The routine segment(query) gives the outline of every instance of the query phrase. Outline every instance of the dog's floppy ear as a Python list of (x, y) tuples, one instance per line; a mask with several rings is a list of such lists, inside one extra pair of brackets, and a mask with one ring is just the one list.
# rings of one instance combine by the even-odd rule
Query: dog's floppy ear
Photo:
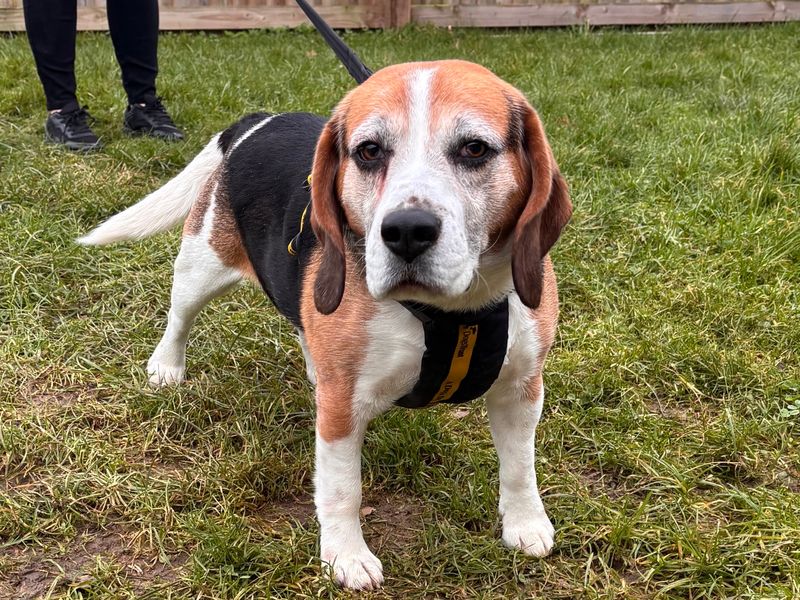
[(311, 185), (312, 208), (310, 221), (314, 232), (320, 243), (322, 250), (322, 259), (318, 269), (314, 286), (314, 302), (318, 311), (326, 315), (335, 311), (341, 302), (343, 296), (345, 281), (345, 251), (342, 210), (337, 191), (337, 176), (340, 164), (338, 119), (333, 118), (326, 124), (318, 141), (313, 163)]
[(522, 143), (530, 169), (531, 189), (527, 200), (513, 233), (512, 260), (512, 273), (515, 288), (524, 305), (534, 309), (540, 305), (543, 282), (543, 259), (557, 240), (561, 231), (571, 217), (572, 207), (566, 182), (559, 172), (546, 138), (542, 124), (535, 110), (526, 103), (517, 108), (522, 121), (523, 137)]

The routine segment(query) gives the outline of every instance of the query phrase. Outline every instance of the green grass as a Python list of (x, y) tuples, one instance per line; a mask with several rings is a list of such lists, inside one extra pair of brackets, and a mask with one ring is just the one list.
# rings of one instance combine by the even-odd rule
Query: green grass
[[(363, 597), (514, 598), (800, 598), (800, 25), (634, 30), (499, 32), (420, 29), (349, 34), (348, 41), (375, 67), (415, 59), (459, 57), (481, 62), (524, 91), (541, 112), (562, 170), (571, 184), (576, 214), (554, 252), (562, 299), (561, 331), (546, 368), (547, 402), (537, 441), (542, 496), (558, 532), (554, 554), (535, 560), (501, 548), (497, 510), (497, 467), (482, 403), (420, 412), (393, 411), (373, 424), (365, 447), (366, 538), (386, 566), (386, 588)], [(162, 36), (160, 90), (188, 139), (176, 146), (121, 135), (123, 96), (109, 39), (104, 35), (79, 35), (77, 68), (81, 100), (90, 106), (107, 149), (91, 156), (71, 155), (42, 143), (44, 104), (25, 37), (0, 37), (0, 579), (0, 597), (165, 598), (348, 597), (321, 577), (315, 522), (310, 502), (313, 455), (313, 397), (291, 329), (255, 290), (244, 288), (216, 302), (200, 317), (189, 346), (189, 382), (178, 390), (147, 391), (143, 367), (164, 326), (178, 232), (137, 244), (90, 250), (72, 244), (73, 237), (152, 190), (180, 170), (211, 135), (250, 110), (329, 112), (351, 83), (313, 31)]]

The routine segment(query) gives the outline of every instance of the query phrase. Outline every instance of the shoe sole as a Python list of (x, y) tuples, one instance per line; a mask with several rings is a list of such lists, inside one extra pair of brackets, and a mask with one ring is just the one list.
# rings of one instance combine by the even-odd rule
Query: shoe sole
[(103, 146), (100, 140), (94, 143), (83, 143), (79, 142), (63, 141), (53, 138), (46, 134), (45, 137), (45, 141), (50, 144), (64, 147), (73, 152), (79, 152), (88, 153), (102, 148)]
[(131, 137), (141, 137), (145, 136), (159, 139), (167, 141), (180, 141), (184, 139), (183, 135), (178, 136), (171, 134), (166, 134), (152, 130), (136, 130), (124, 125), (123, 130), (125, 134)]

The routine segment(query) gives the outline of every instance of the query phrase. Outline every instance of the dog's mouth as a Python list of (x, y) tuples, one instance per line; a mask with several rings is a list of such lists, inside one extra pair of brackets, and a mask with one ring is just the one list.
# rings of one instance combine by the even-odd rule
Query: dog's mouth
[(390, 290), (390, 294), (401, 294), (404, 292), (424, 292), (433, 293), (437, 292), (436, 288), (428, 284), (415, 280), (416, 279), (405, 278), (400, 281)]
[(406, 275), (401, 277), (387, 290), (386, 297), (399, 301), (407, 301), (430, 302), (448, 295), (445, 287), (431, 282), (419, 277)]
[(422, 256), (411, 264), (399, 261), (390, 261), (389, 265), (381, 265), (374, 271), (367, 270), (368, 286), (372, 295), (378, 300), (387, 299), (398, 301), (412, 301), (436, 306), (452, 304), (469, 289), (472, 278), (472, 271), (469, 272), (470, 278), (463, 273), (464, 265), (453, 265), (448, 268), (438, 264), (429, 257)]

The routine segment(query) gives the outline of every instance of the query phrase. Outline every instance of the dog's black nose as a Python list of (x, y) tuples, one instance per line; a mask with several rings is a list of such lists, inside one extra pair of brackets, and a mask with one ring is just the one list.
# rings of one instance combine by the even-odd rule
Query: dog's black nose
[(427, 211), (417, 208), (397, 210), (386, 215), (381, 225), (381, 236), (386, 246), (396, 255), (410, 263), (434, 244), (440, 235), (441, 221), (437, 216)]

